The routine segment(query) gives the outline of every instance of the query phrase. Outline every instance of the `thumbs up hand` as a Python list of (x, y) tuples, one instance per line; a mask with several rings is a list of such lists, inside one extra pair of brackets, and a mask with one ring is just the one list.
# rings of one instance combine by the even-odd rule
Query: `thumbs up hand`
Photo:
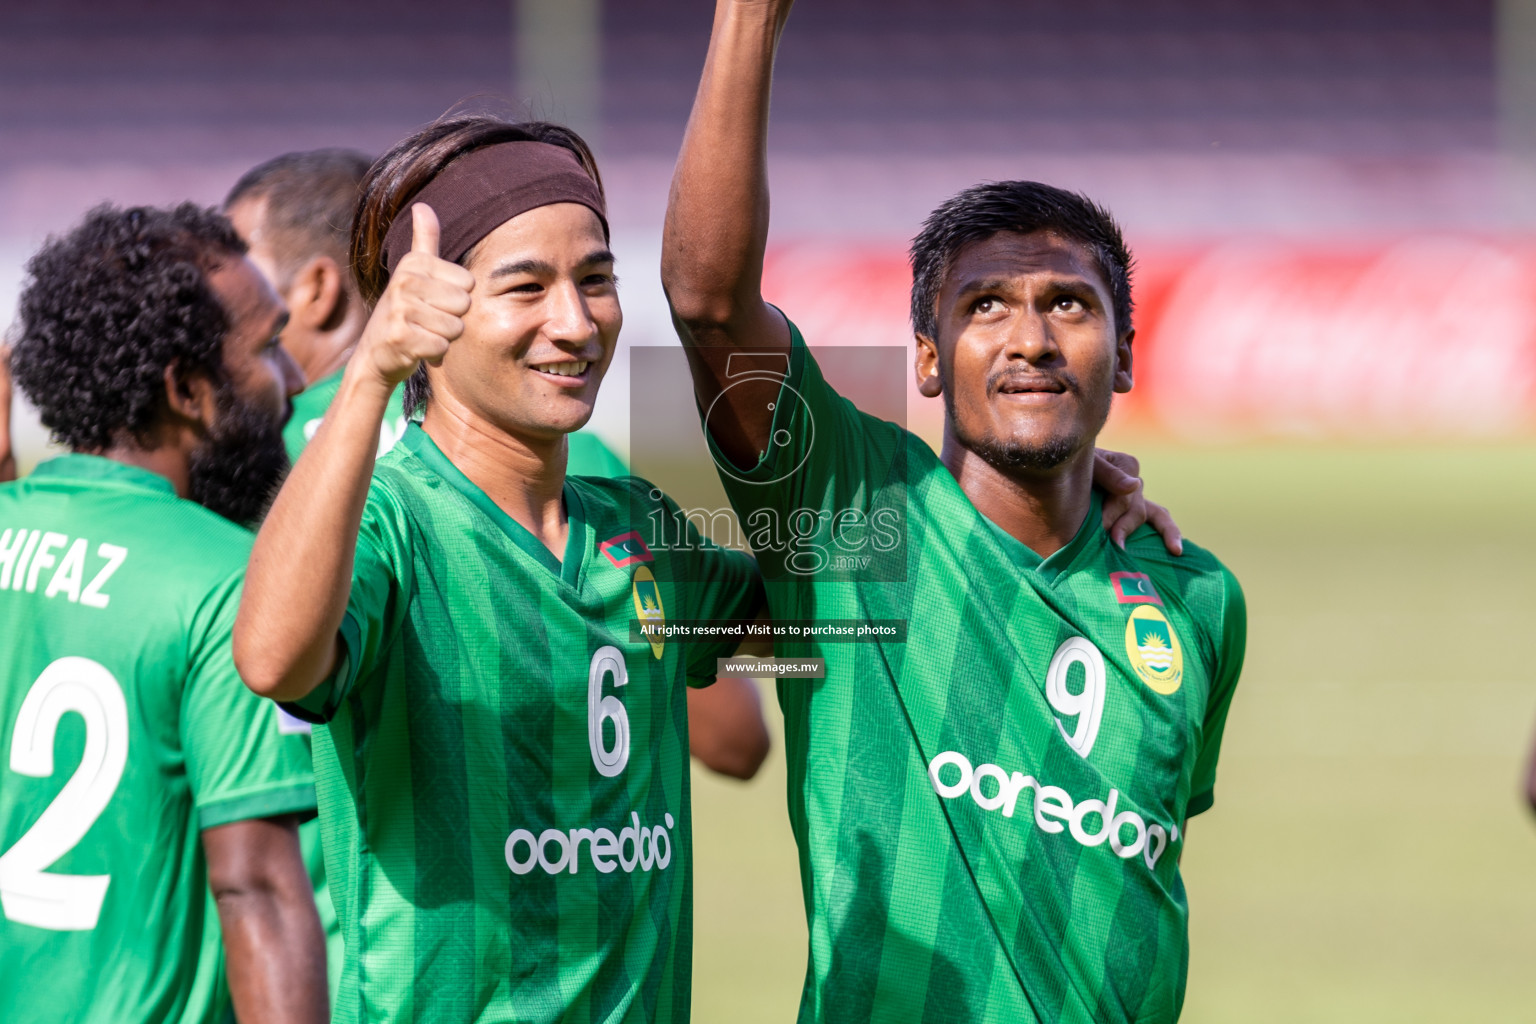
[(438, 257), (440, 226), (434, 210), (419, 202), (411, 207), (413, 233), (411, 250), (399, 261), (362, 334), (355, 357), (375, 372), (391, 388), (410, 376), (423, 360), (438, 366), (452, 342), (464, 332), (463, 317), (470, 308), (474, 277), (467, 269)]

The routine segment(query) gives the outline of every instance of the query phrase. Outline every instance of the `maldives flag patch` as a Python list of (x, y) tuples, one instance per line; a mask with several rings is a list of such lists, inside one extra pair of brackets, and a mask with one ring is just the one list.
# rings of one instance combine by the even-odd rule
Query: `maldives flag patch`
[(1118, 603), (1123, 604), (1149, 603), (1161, 606), (1162, 602), (1155, 589), (1148, 575), (1140, 573), (1124, 572), (1115, 572), (1110, 574), (1110, 580)]
[(621, 569), (637, 564), (654, 562), (654, 556), (643, 541), (638, 531), (631, 531), (600, 543), (600, 550), (614, 566)]

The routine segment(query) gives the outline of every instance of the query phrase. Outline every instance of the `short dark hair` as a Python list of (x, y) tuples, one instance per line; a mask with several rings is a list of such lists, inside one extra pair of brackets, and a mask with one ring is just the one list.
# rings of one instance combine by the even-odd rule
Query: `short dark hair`
[(362, 152), (338, 147), (283, 154), (263, 163), (245, 173), (230, 191), (224, 202), (225, 211), (241, 200), (265, 201), (264, 226), (271, 236), (279, 273), (284, 287), (303, 264), (317, 256), (329, 256), (345, 271), (348, 266), (351, 229), (360, 186), (373, 160)]
[(1107, 211), (1083, 195), (1029, 180), (982, 183), (960, 192), (931, 213), (911, 245), (910, 260), (912, 268), (911, 317), (915, 332), (937, 341), (936, 303), (945, 278), (962, 248), (1006, 231), (1024, 234), (1048, 230), (1087, 248), (1111, 292), (1117, 335), (1122, 335), (1132, 327), (1131, 273), (1134, 265), (1120, 228)]
[[(374, 163), (360, 189), (351, 242), (351, 264), (363, 301), (372, 308), (385, 291), (389, 277), (383, 245), (394, 219), (406, 211), (413, 197), (457, 158), (482, 147), (515, 141), (538, 141), (569, 149), (603, 194), (602, 180), (589, 145), (573, 130), (557, 123), (538, 121), (513, 122), (489, 114), (459, 114), (442, 117), (399, 142)], [(408, 417), (424, 406), (431, 392), (425, 362), (404, 382), (403, 406)]]
[(180, 376), (200, 371), (219, 383), (225, 379), (223, 343), (230, 326), (226, 311), (206, 280), (210, 272), (247, 249), (223, 214), (186, 202), (173, 209), (97, 207), (67, 236), (50, 238), (27, 264), (11, 358), (12, 376), (55, 439), (77, 451), (102, 451), (127, 436), (144, 443), (165, 410), (164, 371), (174, 364)]

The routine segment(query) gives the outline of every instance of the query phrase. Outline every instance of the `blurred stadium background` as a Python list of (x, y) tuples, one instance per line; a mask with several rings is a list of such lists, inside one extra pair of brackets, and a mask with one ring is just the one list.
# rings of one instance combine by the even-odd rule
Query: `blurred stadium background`
[[(1139, 256), (1138, 389), (1116, 411), (1109, 439), (1142, 455), (1153, 496), (1173, 506), (1188, 534), (1221, 554), (1247, 586), (1252, 624), (1248, 668), (1228, 733), (1217, 809), (1196, 823), (1184, 870), (1193, 910), (1188, 1022), (1516, 1020), (1536, 1018), (1536, 838), (1518, 786), (1535, 712), (1536, 564), (1529, 538), (1536, 482), (1536, 0), (1077, 0), (799, 0), (780, 61), (772, 137), (775, 241), (765, 290), (819, 342), (886, 346), (907, 340), (905, 241), (940, 199), (981, 178), (1031, 177), (1086, 191), (1119, 215)], [(655, 273), (665, 189), (707, 40), (710, 0), (265, 0), (257, 5), (190, 0), (5, 0), (0, 16), (0, 318), (9, 319), (28, 252), (97, 202), (217, 201), (246, 167), (285, 150), (340, 144), (376, 152), (456, 103), (568, 120), (596, 139), (608, 187), (627, 318), (624, 346), (673, 344)], [(805, 936), (778, 758), (747, 786), (697, 776), (696, 1018), (702, 1021), (788, 1021), (798, 998)], [(623, 450), (629, 439), (627, 356), (621, 352), (593, 425)], [(16, 424), (23, 467), (45, 455), (44, 437), (23, 405)], [(913, 398), (908, 423), (932, 437), (938, 410)]]

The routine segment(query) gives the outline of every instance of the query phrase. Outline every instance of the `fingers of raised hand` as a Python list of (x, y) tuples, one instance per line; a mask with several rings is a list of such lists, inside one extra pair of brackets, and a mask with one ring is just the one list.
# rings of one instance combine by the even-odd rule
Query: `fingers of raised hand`
[(412, 251), (402, 258), (391, 276), (389, 289), (412, 298), (436, 303), (452, 296), (450, 304), (455, 307), (460, 304), (467, 310), (474, 283), (474, 275), (463, 267), (429, 254)]
[(457, 340), (464, 332), (464, 320), (459, 316), (433, 304), (417, 303), (403, 311), (403, 320), (409, 328), (428, 332), (446, 342)]
[(413, 362), (424, 361), (438, 366), (449, 348), (452, 339), (437, 331), (423, 328), (415, 328), (405, 340), (402, 347)]
[[(469, 310), (472, 299), (471, 292), (457, 276), (433, 272), (424, 273), (419, 270), (410, 270), (406, 274), (399, 276), (396, 289), (402, 308), (413, 309), (424, 307), (436, 309), (456, 317), (461, 317)], [(442, 265), (469, 277), (468, 285), (473, 286), (473, 276), (463, 268), (448, 264)], [(435, 272), (439, 268), (426, 268)]]
[(435, 257), (439, 255), (440, 224), (435, 212), (432, 208), (424, 203), (416, 203), (411, 206), (412, 226), (412, 236), (411, 253), (422, 253)]

